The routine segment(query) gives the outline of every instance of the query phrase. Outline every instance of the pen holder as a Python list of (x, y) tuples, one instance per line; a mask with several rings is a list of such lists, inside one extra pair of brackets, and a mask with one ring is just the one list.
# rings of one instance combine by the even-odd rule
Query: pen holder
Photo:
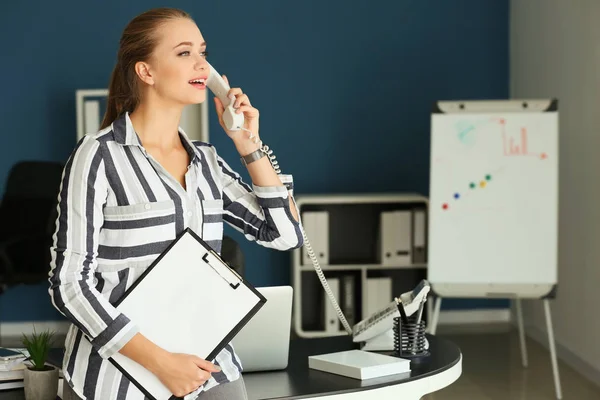
[(422, 361), (431, 354), (426, 347), (428, 347), (425, 335), (426, 323), (422, 320), (417, 324), (416, 318), (408, 318), (408, 324), (403, 324), (401, 318), (402, 317), (395, 317), (393, 322), (394, 342), (394, 355), (417, 362)]

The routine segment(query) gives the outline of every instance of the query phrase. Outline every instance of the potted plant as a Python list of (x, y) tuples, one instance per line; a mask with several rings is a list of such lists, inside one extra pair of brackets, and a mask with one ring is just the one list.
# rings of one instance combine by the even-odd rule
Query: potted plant
[(55, 400), (58, 392), (59, 371), (56, 367), (46, 364), (49, 351), (53, 343), (54, 332), (48, 330), (38, 334), (34, 327), (34, 332), (30, 335), (23, 334), (22, 342), (25, 348), (29, 352), (28, 360), (31, 364), (24, 371), (24, 387), (26, 400)]

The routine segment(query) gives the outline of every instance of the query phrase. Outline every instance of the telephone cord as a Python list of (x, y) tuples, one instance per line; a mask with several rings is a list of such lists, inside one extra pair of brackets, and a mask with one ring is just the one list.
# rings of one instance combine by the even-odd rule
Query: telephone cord
[[(352, 329), (346, 319), (333, 293), (332, 292), (323, 272), (304, 229), (302, 227), (301, 229), (304, 241), (304, 246), (313, 264), (313, 266), (325, 291), (335, 310), (346, 332), (350, 335), (352, 335)], [(253, 140), (254, 143), (259, 144), (261, 150), (268, 156), (272, 166), (278, 175), (281, 175), (281, 171), (272, 150), (267, 145), (263, 145), (262, 141), (257, 138), (251, 131), (245, 128), (240, 128), (249, 133), (249, 139)]]
[(303, 235), (304, 241), (304, 245), (309, 256), (313, 264), (314, 268), (325, 291), (328, 297), (335, 309), (339, 319), (344, 327), (344, 328), (349, 335), (352, 335), (352, 329), (346, 319), (334, 295), (331, 290), (322, 270), (309, 241), (304, 229), (301, 229)]
[(281, 175), (281, 171), (279, 167), (278, 160), (277, 162), (276, 157), (271, 150), (268, 145), (264, 145), (262, 141), (257, 138), (251, 131), (247, 129), (242, 127), (241, 129), (249, 133), (249, 139), (253, 140), (254, 144), (259, 144), (260, 150), (265, 153), (269, 160), (277, 175)]

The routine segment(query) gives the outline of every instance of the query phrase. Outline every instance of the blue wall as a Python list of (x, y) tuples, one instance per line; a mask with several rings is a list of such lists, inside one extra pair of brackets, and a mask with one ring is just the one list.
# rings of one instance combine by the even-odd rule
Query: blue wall
[[(432, 101), (443, 99), (508, 98), (508, 1), (454, 0), (418, 0), (360, 1), (356, 0), (232, 1), (179, 1), (175, 4), (193, 14), (208, 44), (211, 62), (236, 86), (241, 86), (261, 113), (261, 138), (274, 149), (284, 172), (294, 174), (297, 193), (384, 192), (410, 191), (428, 195), (429, 175), (429, 120)], [(115, 59), (119, 37), (126, 23), (138, 13), (164, 3), (149, 0), (88, 2), (70, 0), (59, 2), (10, 2), (3, 6), (0, 29), (2, 91), (0, 95), (2, 142), (0, 149), (0, 191), (11, 165), (23, 159), (66, 160), (75, 143), (75, 89), (106, 87)], [(0, 300), (0, 317), (4, 320), (39, 320), (60, 318), (50, 304), (45, 284), (32, 287), (11, 289)], [(248, 279), (257, 286), (289, 283), (289, 254), (267, 250), (241, 239), (248, 264)], [(211, 141), (230, 164), (243, 172), (234, 149), (218, 125), (211, 105)], [(447, 300), (443, 308), (507, 306), (505, 302)]]

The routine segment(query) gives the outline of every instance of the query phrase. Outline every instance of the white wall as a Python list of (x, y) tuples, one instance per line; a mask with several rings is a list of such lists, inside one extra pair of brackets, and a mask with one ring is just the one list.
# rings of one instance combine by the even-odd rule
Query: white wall
[[(510, 82), (512, 98), (540, 98), (555, 97), (559, 99), (560, 138), (559, 253), (559, 274), (558, 297), (551, 304), (559, 355), (589, 377), (598, 380), (600, 376), (600, 24), (600, 0), (510, 0)], [(541, 302), (524, 302), (524, 316), (534, 337), (545, 340), (545, 321)]]

